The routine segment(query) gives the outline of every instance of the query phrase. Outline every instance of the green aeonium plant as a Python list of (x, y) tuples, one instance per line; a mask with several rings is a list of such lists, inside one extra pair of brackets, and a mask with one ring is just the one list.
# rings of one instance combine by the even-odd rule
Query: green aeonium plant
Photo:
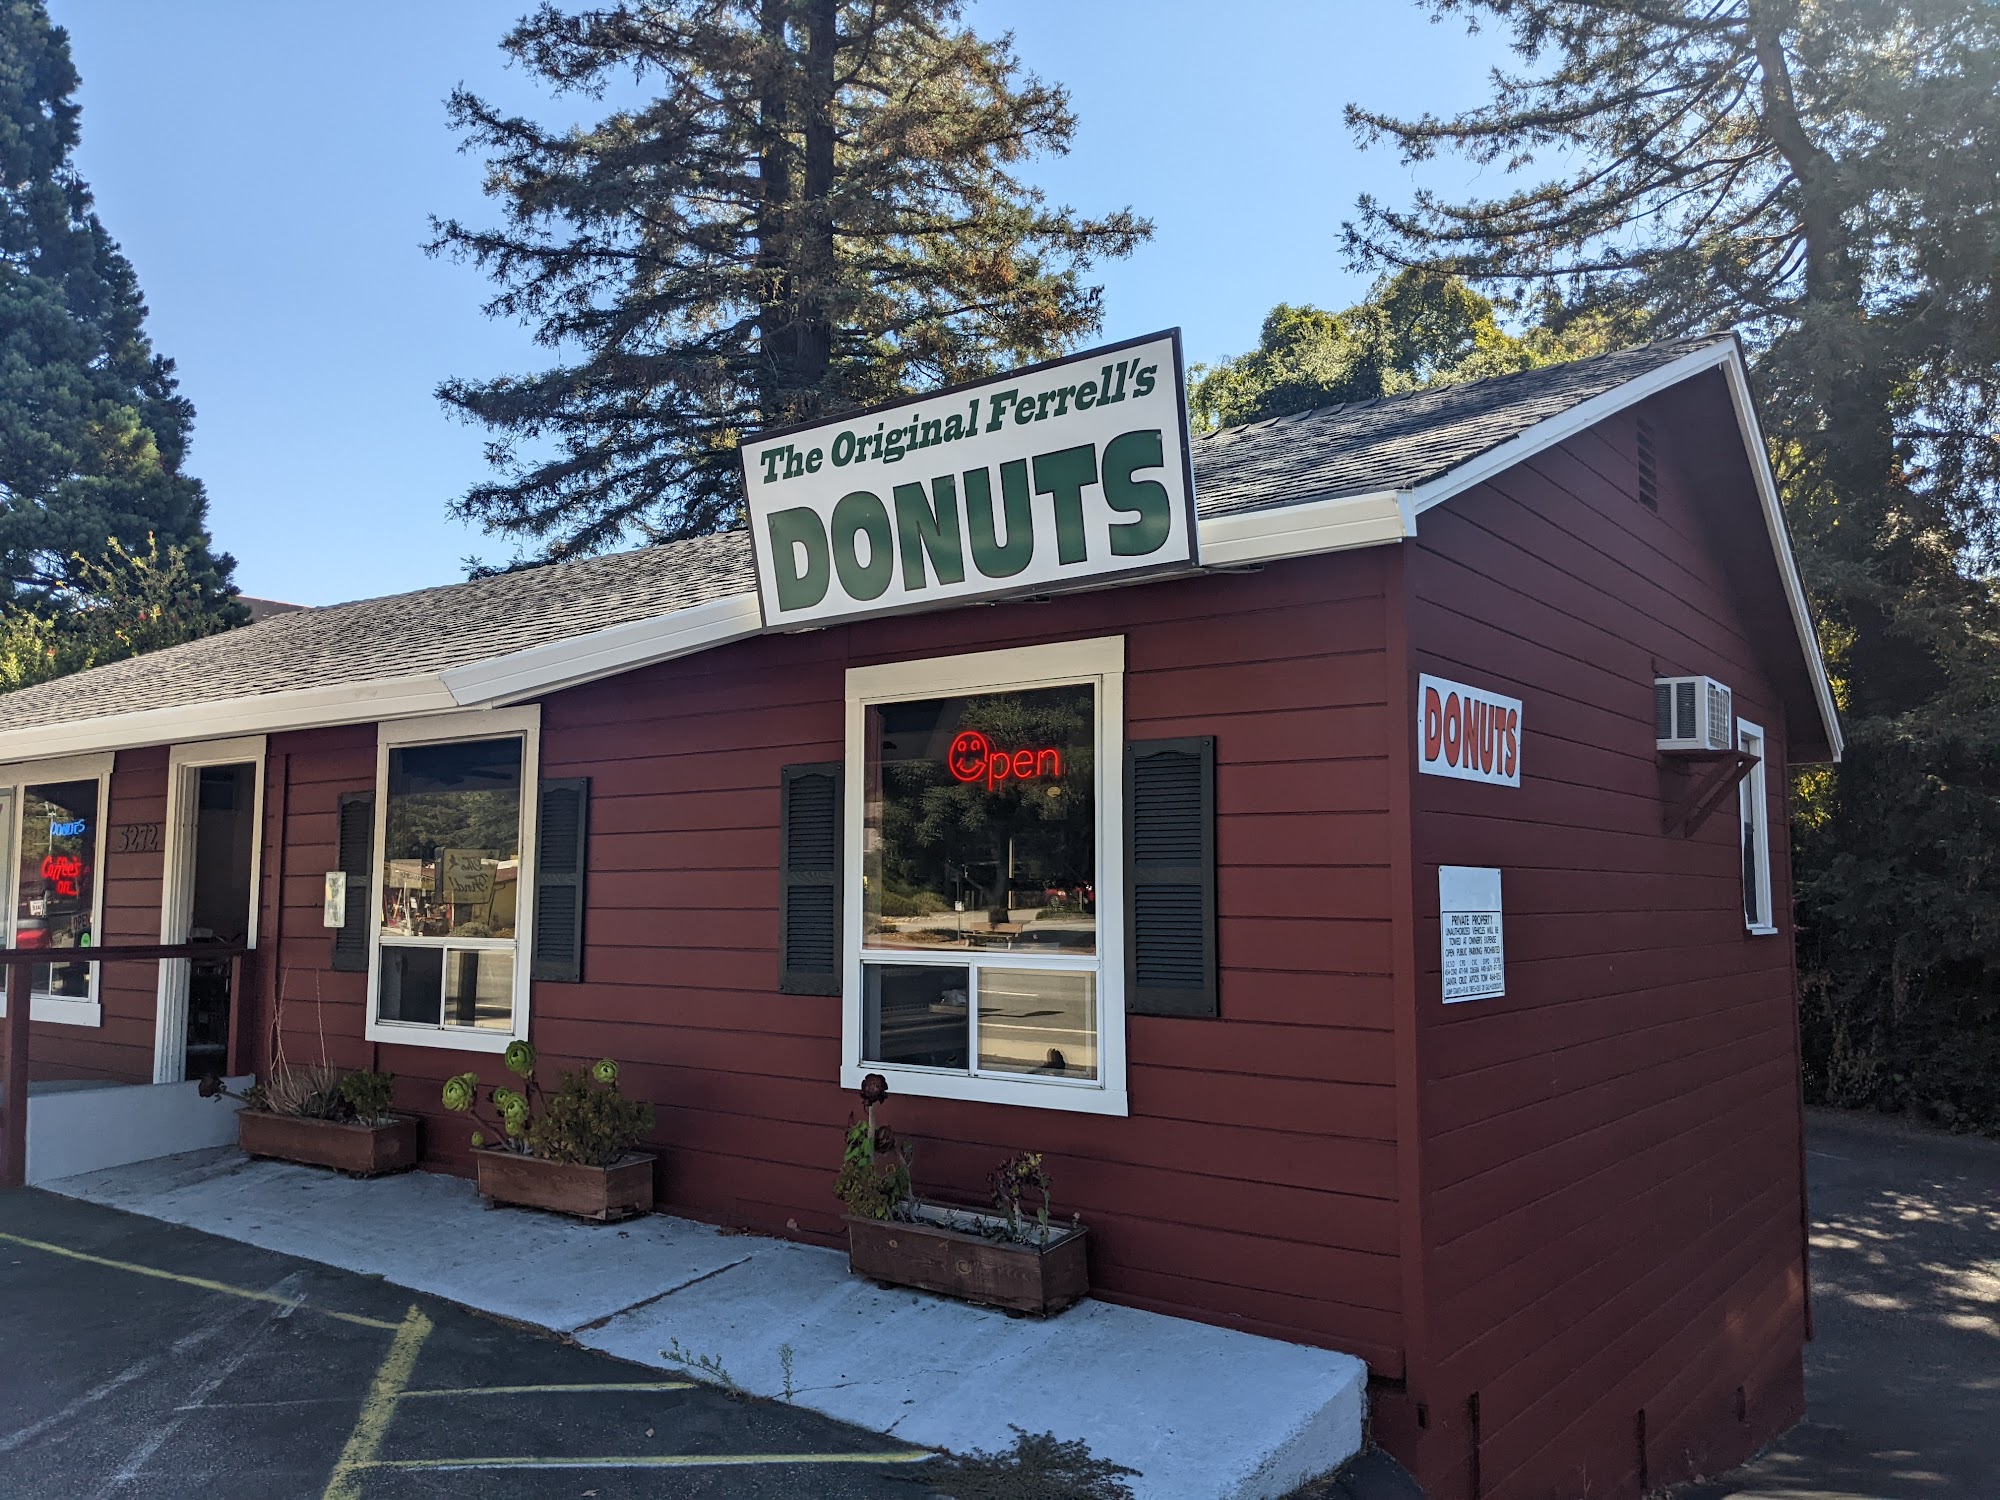
[(518, 1040), (509, 1045), (502, 1060), (509, 1073), (522, 1081), (520, 1089), (502, 1083), (484, 1091), (478, 1073), (468, 1071), (446, 1080), (440, 1095), (446, 1109), (471, 1116), (476, 1125), (470, 1140), (475, 1149), (498, 1149), (548, 1160), (608, 1167), (635, 1148), (651, 1131), (654, 1121), (651, 1105), (625, 1097), (618, 1088), (619, 1065), (608, 1057), (585, 1069), (563, 1071), (555, 1091), (544, 1091), (534, 1076), (538, 1059), (532, 1045)]

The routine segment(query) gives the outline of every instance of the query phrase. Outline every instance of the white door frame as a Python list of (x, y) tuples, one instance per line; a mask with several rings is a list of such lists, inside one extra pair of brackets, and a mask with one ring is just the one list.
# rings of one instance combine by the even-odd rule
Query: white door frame
[[(173, 745), (169, 755), (160, 940), (163, 945), (184, 942), (192, 910), (199, 771), (206, 767), (248, 763), (254, 766), (247, 945), (255, 949), (260, 903), (261, 852), (264, 836), (265, 735)], [(162, 960), (158, 966), (154, 1082), (179, 1083), (184, 1073), (190, 960)]]

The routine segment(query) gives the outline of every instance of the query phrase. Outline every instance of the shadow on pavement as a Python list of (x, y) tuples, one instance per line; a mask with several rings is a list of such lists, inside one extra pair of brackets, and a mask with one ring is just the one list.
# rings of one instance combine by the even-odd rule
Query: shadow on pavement
[(1816, 1338), (1806, 1352), (1807, 1420), (1756, 1460), (1724, 1479), (1675, 1490), (1675, 1500), (1970, 1500), (2000, 1496), (2000, 1143), (1941, 1135), (1874, 1118), (1815, 1111), (1808, 1122), (1808, 1170), (1812, 1224), (1812, 1284)]

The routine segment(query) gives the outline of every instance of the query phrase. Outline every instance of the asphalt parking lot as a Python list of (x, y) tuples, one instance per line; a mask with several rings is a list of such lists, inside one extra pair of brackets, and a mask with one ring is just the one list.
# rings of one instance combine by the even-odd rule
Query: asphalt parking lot
[(215, 1500), (397, 1500), (427, 1496), (764, 1497), (826, 1496), (831, 1500), (924, 1500), (919, 1451), (778, 1402), (750, 1401), (650, 1368), (629, 1365), (384, 1283), (108, 1209), (29, 1190), (0, 1194), (0, 1495), (46, 1497), (211, 1497)]
[(1675, 1500), (1992, 1500), (2000, 1495), (2000, 1195), (2000, 1142), (1947, 1135), (1873, 1117), (1813, 1111), (1808, 1118), (1807, 1160), (1812, 1227), (1812, 1281), (1816, 1336), (1806, 1350), (1807, 1418), (1751, 1463), (1718, 1481), (1677, 1492)]

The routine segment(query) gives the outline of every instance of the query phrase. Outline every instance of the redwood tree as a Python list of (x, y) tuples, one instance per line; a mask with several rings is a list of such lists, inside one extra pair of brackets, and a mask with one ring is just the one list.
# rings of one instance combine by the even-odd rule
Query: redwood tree
[(1064, 91), (1021, 71), (1006, 38), (983, 40), (962, 25), (957, 0), (631, 0), (573, 14), (546, 3), (505, 37), (503, 49), (560, 94), (592, 98), (636, 84), (644, 99), (571, 131), (502, 112), (465, 90), (451, 96), (451, 120), (488, 159), (487, 190), (505, 212), (497, 228), (439, 222), (432, 248), (477, 262), (500, 286), (487, 311), (526, 322), (556, 361), (541, 372), (445, 382), (440, 398), (496, 434), (489, 451), (499, 473), (458, 500), (457, 511), (544, 559), (589, 553), (629, 540), (663, 540), (728, 527), (739, 515), (735, 446), (746, 432), (823, 416), (1062, 351), (1100, 327), (1100, 292), (1082, 278), (1096, 257), (1126, 255), (1151, 229), (1127, 210), (1092, 219), (1049, 204), (1017, 172), (1036, 153), (1066, 151), (1075, 126)]
[(1509, 173), (1498, 196), (1459, 201), (1424, 192), (1403, 208), (1364, 199), (1347, 243), (1361, 264), (1429, 267), (1496, 288), (1558, 288), (1570, 306), (1644, 315), (1661, 334), (1736, 325), (1749, 340), (1803, 565), (1822, 617), (1850, 748), (1837, 774), (1808, 778), (1797, 806), (1798, 892), (1812, 1082), (1829, 1099), (1922, 1107), (1950, 1120), (2000, 1120), (2000, 628), (1991, 574), (2000, 509), (2000, 175), (2000, 10), (1986, 0), (1422, 0), (1435, 14), (1494, 24), (1510, 35), (1519, 68), (1496, 74), (1491, 102), (1452, 119), (1405, 120), (1351, 106), (1348, 119), (1364, 140), (1391, 142), (1412, 163), (1452, 151)]

